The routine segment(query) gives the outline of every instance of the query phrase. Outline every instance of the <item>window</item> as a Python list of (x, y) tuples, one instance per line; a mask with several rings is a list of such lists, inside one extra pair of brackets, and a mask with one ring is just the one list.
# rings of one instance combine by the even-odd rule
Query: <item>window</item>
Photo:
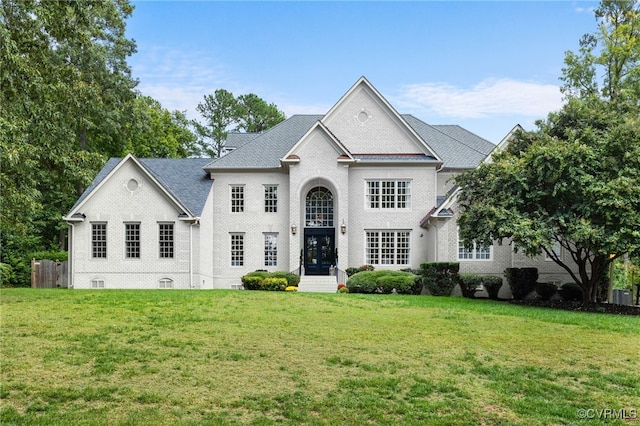
[(244, 266), (244, 234), (236, 233), (231, 235), (231, 266)]
[(140, 223), (126, 223), (125, 226), (125, 258), (140, 258)]
[(93, 279), (95, 280), (91, 280), (91, 288), (105, 288), (105, 284), (104, 280), (98, 279)]
[(273, 233), (264, 234), (264, 266), (277, 266), (277, 239), (278, 235)]
[[(559, 242), (555, 242), (552, 246), (551, 249), (552, 253), (558, 258), (562, 258), (562, 247)], [(550, 256), (545, 252), (545, 260), (548, 261), (553, 261), (553, 258)]]
[(310, 190), (306, 197), (305, 204), (305, 222), (307, 227), (330, 227), (334, 226), (333, 213), (333, 196), (330, 190), (326, 188), (318, 186)]
[(403, 180), (401, 181), (373, 180), (366, 182), (367, 186), (366, 193), (366, 206), (371, 209), (406, 209), (411, 207), (411, 182)]
[(410, 231), (399, 231), (390, 230), (386, 231), (366, 231), (366, 243), (365, 256), (367, 264), (376, 265), (408, 265), (410, 258)]
[(107, 244), (106, 223), (92, 223), (92, 258), (107, 258)]
[(174, 223), (159, 223), (159, 258), (174, 258)]
[(162, 289), (172, 289), (173, 287), (173, 280), (169, 278), (164, 278), (159, 280), (159, 288)]
[(277, 212), (277, 185), (264, 185), (264, 191), (265, 198), (264, 203), (265, 209), (264, 211), (269, 213), (273, 212), (273, 213)]
[(244, 212), (244, 186), (239, 186), (235, 185), (231, 187), (231, 212), (237, 213)]
[(458, 249), (458, 260), (492, 260), (492, 246), (485, 247), (476, 245), (476, 243), (474, 243), (472, 248), (468, 248), (463, 245), (462, 241), (459, 240)]

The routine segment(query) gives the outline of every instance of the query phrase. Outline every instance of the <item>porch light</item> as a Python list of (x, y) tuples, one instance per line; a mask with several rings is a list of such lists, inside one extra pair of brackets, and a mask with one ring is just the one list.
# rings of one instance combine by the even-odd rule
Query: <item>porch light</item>
[(343, 220), (342, 226), (341, 224), (340, 229), (340, 230), (342, 234), (345, 234), (347, 229), (346, 225)]
[(294, 236), (297, 232), (297, 227), (294, 223), (291, 227), (291, 232)]

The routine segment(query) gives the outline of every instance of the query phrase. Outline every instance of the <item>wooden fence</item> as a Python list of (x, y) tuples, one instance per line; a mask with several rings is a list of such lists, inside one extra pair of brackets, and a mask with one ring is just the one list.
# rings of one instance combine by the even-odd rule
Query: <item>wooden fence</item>
[(32, 268), (31, 285), (32, 288), (67, 288), (68, 284), (68, 261), (61, 262), (43, 259), (44, 260), (37, 260), (33, 259), (31, 263)]

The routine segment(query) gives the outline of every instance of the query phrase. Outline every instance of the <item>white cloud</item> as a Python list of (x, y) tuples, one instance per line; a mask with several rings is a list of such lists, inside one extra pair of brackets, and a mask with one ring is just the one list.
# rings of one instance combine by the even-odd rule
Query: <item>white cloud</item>
[(466, 118), (483, 118), (502, 115), (518, 115), (530, 117), (544, 117), (551, 111), (559, 109), (562, 104), (562, 96), (558, 86), (553, 85), (519, 81), (508, 79), (499, 79), (495, 80), (486, 80), (468, 89), (457, 87), (447, 83), (424, 83), (405, 86), (395, 101), (401, 109), (410, 109), (435, 113), (443, 117)]

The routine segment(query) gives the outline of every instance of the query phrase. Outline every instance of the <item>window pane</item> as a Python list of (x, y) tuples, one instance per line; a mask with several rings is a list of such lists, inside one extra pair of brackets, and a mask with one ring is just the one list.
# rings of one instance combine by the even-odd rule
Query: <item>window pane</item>
[(264, 243), (264, 266), (277, 266), (277, 234), (265, 234)]
[(102, 223), (103, 224), (92, 224), (92, 258), (106, 258), (107, 254), (106, 228), (106, 224)]
[(368, 203), (369, 208), (376, 208), (376, 209), (380, 207), (380, 182), (376, 181), (368, 181), (367, 184), (367, 194), (368, 200), (367, 205)]
[(174, 224), (159, 224), (159, 248), (160, 258), (174, 258)]
[(380, 263), (379, 258), (379, 236), (378, 232), (366, 232), (366, 264), (376, 265)]
[(384, 210), (384, 208), (395, 208), (395, 182), (391, 181), (382, 181), (382, 199), (381, 206)]
[(309, 191), (306, 198), (305, 218), (306, 226), (311, 227), (333, 227), (333, 197), (331, 192), (327, 188), (321, 187), (316, 187)]
[(136, 223), (132, 224), (130, 223), (125, 225), (125, 258), (140, 258), (140, 224)]
[(397, 264), (405, 265), (409, 264), (410, 242), (410, 232), (398, 232), (397, 235), (396, 242)]
[(244, 186), (231, 186), (231, 212), (244, 212)]
[(231, 234), (231, 266), (244, 266), (244, 234)]
[(264, 187), (265, 189), (265, 212), (277, 212), (277, 186), (268, 185)]

